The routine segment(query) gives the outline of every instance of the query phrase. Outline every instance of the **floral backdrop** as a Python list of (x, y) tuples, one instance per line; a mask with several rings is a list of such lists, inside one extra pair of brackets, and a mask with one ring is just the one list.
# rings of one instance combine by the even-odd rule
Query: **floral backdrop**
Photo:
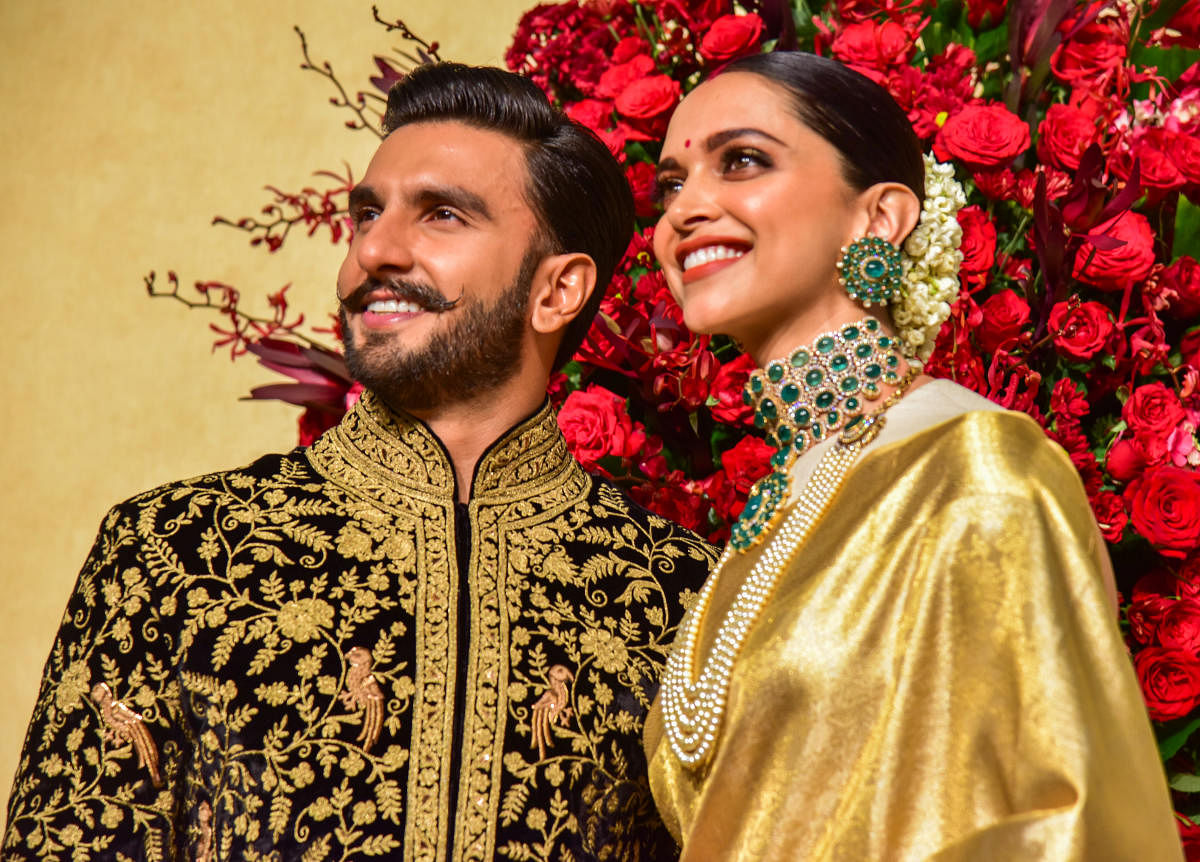
[[(1082, 479), (1113, 558), (1121, 592), (1121, 621), (1160, 745), (1189, 858), (1200, 859), (1200, 365), (1200, 0), (969, 0), (937, 3), (920, 0), (745, 0), (573, 0), (536, 6), (521, 17), (506, 56), (508, 67), (532, 78), (569, 115), (595, 131), (623, 163), (637, 203), (638, 229), (583, 348), (549, 386), (567, 439), (585, 468), (616, 481), (641, 503), (722, 543), (770, 453), (741, 398), (752, 363), (727, 339), (690, 334), (652, 259), (654, 164), (668, 119), (681, 97), (712, 71), (745, 53), (798, 48), (837, 58), (884, 85), (905, 110), (925, 146), (954, 166), (970, 202), (962, 211), (962, 287), (927, 369), (1032, 417), (1068, 452)], [(335, 422), (359, 394), (340, 357), (335, 326), (308, 328), (280, 290), (267, 296), (263, 314), (248, 311), (236, 286), (204, 280), (185, 290), (172, 272), (164, 284), (150, 274), (148, 292), (217, 311), (216, 343), (236, 357), (248, 353), (289, 379), (251, 392), (300, 405), (299, 438), (305, 444)], [(347, 242), (346, 196), (355, 179), (347, 170), (317, 172), (315, 184), (294, 193), (268, 186), (272, 198), (257, 216), (218, 222), (248, 233), (250, 242), (272, 252), (298, 235)], [(439, 47), (374, 12), (383, 34), (399, 46), (373, 58), (374, 73), (362, 90), (347, 88), (328, 65), (313, 60), (301, 33), (304, 68), (327, 78), (348, 126), (378, 135), (386, 89), (414, 64), (439, 58)]]

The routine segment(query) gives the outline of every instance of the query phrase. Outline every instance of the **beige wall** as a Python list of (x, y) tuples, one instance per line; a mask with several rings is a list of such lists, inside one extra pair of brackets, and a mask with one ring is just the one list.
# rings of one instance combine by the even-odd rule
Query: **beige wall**
[[(209, 354), (208, 318), (167, 300), (146, 300), (140, 282), (147, 270), (175, 268), (187, 284), (196, 278), (230, 280), (253, 298), (293, 281), (292, 297), (313, 318), (332, 310), (333, 279), (342, 249), (304, 239), (274, 256), (249, 248), (239, 233), (207, 225), (212, 215), (250, 215), (264, 202), (263, 183), (298, 189), (314, 169), (349, 163), (360, 175), (377, 141), (368, 133), (351, 133), (327, 101), (331, 87), (316, 75), (300, 71), (296, 24), (306, 32), (314, 57), (330, 59), (346, 83), (365, 88), (375, 53), (386, 53), (397, 42), (371, 21), (370, 0), (207, 0), (173, 5), (145, 0), (1, 0), (0, 5), (0, 280), (6, 321), (0, 340), (4, 412), (0, 500), (0, 803), (6, 799), (45, 658), (73, 582), (105, 510), (116, 501), (163, 481), (242, 463), (263, 452), (285, 450), (295, 443), (295, 411), (282, 405), (238, 402), (251, 385), (275, 379), (250, 361)], [(380, 3), (382, 15), (403, 18), (418, 34), (440, 41), (444, 58), (498, 64), (520, 13), (535, 0), (391, 0)]]

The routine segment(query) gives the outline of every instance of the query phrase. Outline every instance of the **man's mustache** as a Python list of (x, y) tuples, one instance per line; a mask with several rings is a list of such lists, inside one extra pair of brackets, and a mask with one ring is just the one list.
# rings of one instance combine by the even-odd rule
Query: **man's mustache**
[(462, 295), (450, 301), (428, 284), (399, 278), (384, 280), (368, 278), (350, 294), (341, 301), (342, 306), (352, 311), (361, 311), (365, 305), (367, 296), (376, 290), (386, 290), (394, 295), (397, 300), (410, 302), (417, 305), (423, 310), (433, 312), (444, 312), (453, 309), (462, 299)]

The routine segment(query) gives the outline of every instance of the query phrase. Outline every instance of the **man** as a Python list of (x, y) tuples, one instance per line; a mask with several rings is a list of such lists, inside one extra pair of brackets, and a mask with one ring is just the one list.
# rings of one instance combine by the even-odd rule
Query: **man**
[(575, 351), (631, 234), (632, 202), (621, 171), (600, 142), (553, 110), (531, 82), (498, 70), (441, 65), (419, 68), (390, 93), (383, 142), (350, 200), (356, 234), (337, 280), (348, 365), (368, 391), (343, 422), (309, 448), (147, 492), (113, 509), (82, 572), (51, 654), (10, 803), (4, 859), (406, 859), (655, 859), (674, 852), (648, 795), (639, 733), (687, 592), (698, 588), (713, 560), (712, 550), (692, 534), (632, 505), (613, 488), (586, 475), (568, 453), (544, 394), (548, 375)]

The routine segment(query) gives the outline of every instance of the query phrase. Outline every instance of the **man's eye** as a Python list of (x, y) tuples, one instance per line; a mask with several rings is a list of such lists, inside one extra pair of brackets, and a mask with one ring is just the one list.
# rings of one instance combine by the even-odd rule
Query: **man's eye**
[(378, 217), (379, 212), (376, 208), (364, 207), (351, 212), (351, 218), (354, 225), (358, 226), (371, 221)]
[(449, 207), (442, 206), (436, 207), (430, 211), (430, 218), (436, 221), (442, 221), (461, 220), (456, 211)]

